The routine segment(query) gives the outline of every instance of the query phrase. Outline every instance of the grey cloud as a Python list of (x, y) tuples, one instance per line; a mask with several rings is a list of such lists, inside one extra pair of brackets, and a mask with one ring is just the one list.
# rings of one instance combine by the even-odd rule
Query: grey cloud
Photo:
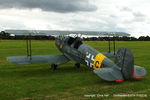
[(134, 17), (133, 21), (136, 22), (144, 22), (146, 20), (146, 16), (140, 12), (134, 12), (132, 13)]
[(147, 19), (143, 18), (135, 18), (131, 21), (138, 22), (143, 22)]
[(136, 17), (145, 17), (145, 15), (139, 12), (133, 12), (133, 15)]
[(108, 16), (112, 18), (116, 18), (118, 17), (114, 14), (110, 14), (112, 15), (110, 15)]
[(124, 7), (119, 10), (121, 11), (128, 12), (132, 14), (134, 18), (133, 19), (129, 21), (125, 21), (125, 23), (134, 22), (144, 22), (146, 20), (146, 16), (142, 13), (137, 11), (133, 11), (131, 8), (127, 7)]
[(121, 11), (125, 11), (130, 12), (134, 15), (132, 16), (139, 17), (145, 17), (145, 15), (140, 12), (136, 12), (131, 9), (132, 8), (127, 7), (123, 7), (119, 10)]
[(43, 10), (44, 11), (50, 11), (64, 13), (72, 12), (85, 11), (93, 11), (97, 10), (97, 7), (96, 6), (89, 3), (89, 0), (0, 0), (0, 9), (11, 8), (26, 9), (30, 9), (39, 8)]
[(132, 11), (132, 9), (128, 7), (124, 7), (119, 10), (124, 11), (130, 11), (128, 12)]

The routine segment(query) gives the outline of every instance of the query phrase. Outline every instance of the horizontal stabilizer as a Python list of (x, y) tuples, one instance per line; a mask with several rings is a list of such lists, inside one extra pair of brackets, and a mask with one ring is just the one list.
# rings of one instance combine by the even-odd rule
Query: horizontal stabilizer
[(7, 60), (12, 63), (17, 64), (21, 64), (19, 65), (26, 64), (31, 64), (46, 63), (60, 63), (69, 61), (70, 60), (63, 55), (42, 55), (38, 56), (32, 56), (30, 60), (30, 56), (21, 56), (7, 57)]
[(107, 81), (112, 81), (123, 80), (123, 77), (121, 71), (117, 69), (113, 68), (99, 68), (101, 69), (96, 69), (92, 71), (99, 76), (101, 78)]
[(135, 64), (134, 69), (132, 77), (135, 78), (141, 78), (141, 77), (146, 75), (146, 69), (145, 71), (144, 67), (136, 66)]

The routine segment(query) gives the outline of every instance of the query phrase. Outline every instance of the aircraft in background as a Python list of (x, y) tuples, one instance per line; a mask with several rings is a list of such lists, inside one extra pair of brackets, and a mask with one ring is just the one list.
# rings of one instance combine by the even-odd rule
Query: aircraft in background
[[(21, 65), (24, 64), (29, 64), (48, 63), (54, 63), (50, 66), (54, 71), (59, 66), (65, 63), (70, 61), (74, 61), (75, 63), (75, 67), (79, 68), (81, 64), (85, 65), (89, 67), (93, 68), (93, 72), (99, 76), (101, 78), (107, 81), (114, 81), (119, 82), (125, 80), (134, 78), (135, 79), (141, 78), (142, 76), (146, 75), (146, 70), (142, 67), (134, 65), (134, 58), (132, 52), (127, 48), (120, 48), (117, 52), (110, 52), (102, 53), (91, 47), (86, 44), (83, 44), (83, 43), (80, 37), (73, 37), (67, 36), (71, 33), (73, 34), (77, 34), (79, 33), (84, 35), (88, 35), (115, 36), (129, 36), (129, 34), (120, 32), (113, 33), (111, 32), (102, 32), (82, 31), (61, 31), (41, 30), (37, 31), (25, 30), (5, 30), (6, 34), (7, 33), (18, 35), (32, 36), (39, 35), (53, 35), (57, 36), (55, 40), (55, 43), (57, 47), (62, 53), (62, 55), (48, 55), (32, 56), (31, 53), (31, 40), (27, 40), (27, 56), (23, 56), (7, 57), (7, 60), (12, 63)], [(112, 61), (108, 58), (115, 58), (115, 62)], [(110, 43), (109, 45), (109, 50), (110, 48)], [(115, 43), (114, 46), (115, 48)]]

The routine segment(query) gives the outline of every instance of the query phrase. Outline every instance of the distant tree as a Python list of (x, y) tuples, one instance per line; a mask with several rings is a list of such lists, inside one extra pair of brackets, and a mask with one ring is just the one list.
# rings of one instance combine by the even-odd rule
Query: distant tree
[(146, 36), (141, 36), (137, 39), (140, 41), (150, 41), (150, 37), (148, 36), (144, 37)]
[(130, 37), (130, 40), (133, 41), (137, 41), (138, 39), (134, 37)]

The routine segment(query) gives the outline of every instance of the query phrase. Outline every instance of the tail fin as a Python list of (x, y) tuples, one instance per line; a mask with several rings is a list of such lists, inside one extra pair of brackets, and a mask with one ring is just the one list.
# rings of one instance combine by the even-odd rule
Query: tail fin
[(146, 70), (143, 68), (139, 66), (134, 66), (134, 58), (132, 52), (127, 48), (120, 48), (117, 53), (115, 60), (115, 62), (121, 69), (122, 74), (125, 80), (126, 79), (127, 79), (139, 77), (139, 78), (145, 75), (146, 75)]

